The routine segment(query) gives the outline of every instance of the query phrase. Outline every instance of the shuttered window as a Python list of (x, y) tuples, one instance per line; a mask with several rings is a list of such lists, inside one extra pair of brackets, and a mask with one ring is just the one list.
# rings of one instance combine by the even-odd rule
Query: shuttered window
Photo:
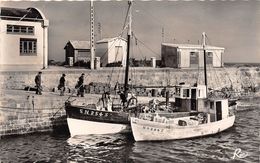
[(37, 39), (36, 39), (20, 38), (20, 55), (23, 56), (33, 56), (37, 55)]

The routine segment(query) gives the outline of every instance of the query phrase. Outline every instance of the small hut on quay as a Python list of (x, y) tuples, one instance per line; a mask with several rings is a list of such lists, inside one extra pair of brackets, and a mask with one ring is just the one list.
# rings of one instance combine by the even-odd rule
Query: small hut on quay
[[(181, 68), (194, 68), (203, 67), (204, 65), (204, 56), (203, 49), (202, 45), (182, 44), (178, 44), (162, 43), (161, 48), (161, 57), (162, 67)], [(206, 60), (207, 66), (214, 67), (223, 67), (223, 58), (224, 50), (226, 50), (222, 47), (210, 46), (206, 46)]]

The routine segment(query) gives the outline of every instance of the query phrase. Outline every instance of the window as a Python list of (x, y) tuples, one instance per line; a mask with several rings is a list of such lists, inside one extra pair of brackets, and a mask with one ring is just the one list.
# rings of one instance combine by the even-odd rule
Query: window
[(176, 87), (176, 96), (180, 96), (180, 88), (178, 87)]
[(23, 56), (29, 56), (33, 55), (32, 56), (37, 54), (37, 40), (35, 39), (30, 39), (20, 38), (20, 55)]
[(183, 97), (189, 97), (189, 89), (183, 89)]
[(210, 102), (210, 109), (214, 109), (214, 102)]
[(33, 26), (29, 26), (13, 25), (7, 25), (7, 33), (10, 34), (20, 34), (33, 35), (34, 33), (34, 28)]
[(122, 46), (115, 46), (115, 61), (122, 61), (123, 57), (123, 50)]
[(193, 64), (198, 64), (198, 54), (199, 56), (198, 52), (190, 52), (190, 63)]
[(208, 64), (212, 64), (213, 62), (213, 52), (207, 52), (206, 55), (207, 56), (206, 59), (206, 63)]

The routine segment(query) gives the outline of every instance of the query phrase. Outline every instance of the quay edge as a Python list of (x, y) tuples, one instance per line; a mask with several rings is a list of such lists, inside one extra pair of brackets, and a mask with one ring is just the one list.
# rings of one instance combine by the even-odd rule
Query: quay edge
[[(70, 88), (74, 88), (78, 78), (83, 71), (86, 75), (85, 85), (91, 82), (106, 82), (111, 75), (112, 68), (106, 68), (98, 70), (76, 69), (51, 69), (42, 70), (43, 73), (42, 78), (44, 89), (43, 96), (35, 95), (35, 92), (29, 92), (23, 90), (25, 86), (34, 86), (34, 78), (38, 71), (39, 70), (21, 71), (0, 71), (0, 83), (1, 87), (0, 92), (0, 137), (11, 135), (16, 135), (40, 132), (58, 131), (67, 132), (67, 123), (64, 109), (62, 107), (69, 95), (61, 97), (57, 92), (51, 92), (53, 88), (57, 87), (60, 76), (64, 73), (66, 74), (66, 85)], [(152, 85), (174, 85), (183, 82), (189, 84), (193, 84), (197, 81), (198, 75), (198, 70), (192, 69), (148, 68), (135, 68), (134, 72), (136, 77), (132, 81), (139, 85), (143, 85), (147, 86)], [(217, 76), (218, 80), (210, 80), (209, 86), (210, 88), (225, 87), (230, 85), (232, 80), (232, 87), (237, 91), (242, 91), (253, 83), (256, 87), (257, 92), (259, 95), (260, 77), (260, 72), (259, 67), (248, 67), (236, 68), (232, 67), (230, 68), (219, 68), (209, 69), (209, 78), (213, 78)], [(115, 84), (117, 77), (124, 73), (122, 68), (115, 68), (113, 71), (115, 72), (111, 81), (111, 85)], [(94, 101), (100, 96), (91, 94), (86, 96), (93, 99), (89, 101)], [(77, 98), (82, 103), (88, 103), (85, 98)], [(118, 81), (121, 81), (120, 76)]]

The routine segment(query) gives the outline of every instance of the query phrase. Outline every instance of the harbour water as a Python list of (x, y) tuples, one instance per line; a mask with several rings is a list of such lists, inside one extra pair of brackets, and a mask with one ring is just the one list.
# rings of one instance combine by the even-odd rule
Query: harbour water
[(147, 162), (201, 162), (209, 163), (214, 162), (235, 162), (258, 163), (260, 158), (259, 143), (259, 136), (260, 126), (259, 122), (260, 108), (260, 99), (255, 99), (245, 100), (241, 102), (234, 126), (226, 131), (213, 136), (204, 137), (186, 140), (182, 140), (158, 142), (135, 142), (132, 135), (103, 135), (79, 136), (70, 138), (68, 134), (61, 134), (45, 133), (11, 137), (5, 138), (0, 140), (0, 162), (75, 162), (88, 162), (92, 163), (113, 162), (123, 163), (140, 162), (140, 163)]

